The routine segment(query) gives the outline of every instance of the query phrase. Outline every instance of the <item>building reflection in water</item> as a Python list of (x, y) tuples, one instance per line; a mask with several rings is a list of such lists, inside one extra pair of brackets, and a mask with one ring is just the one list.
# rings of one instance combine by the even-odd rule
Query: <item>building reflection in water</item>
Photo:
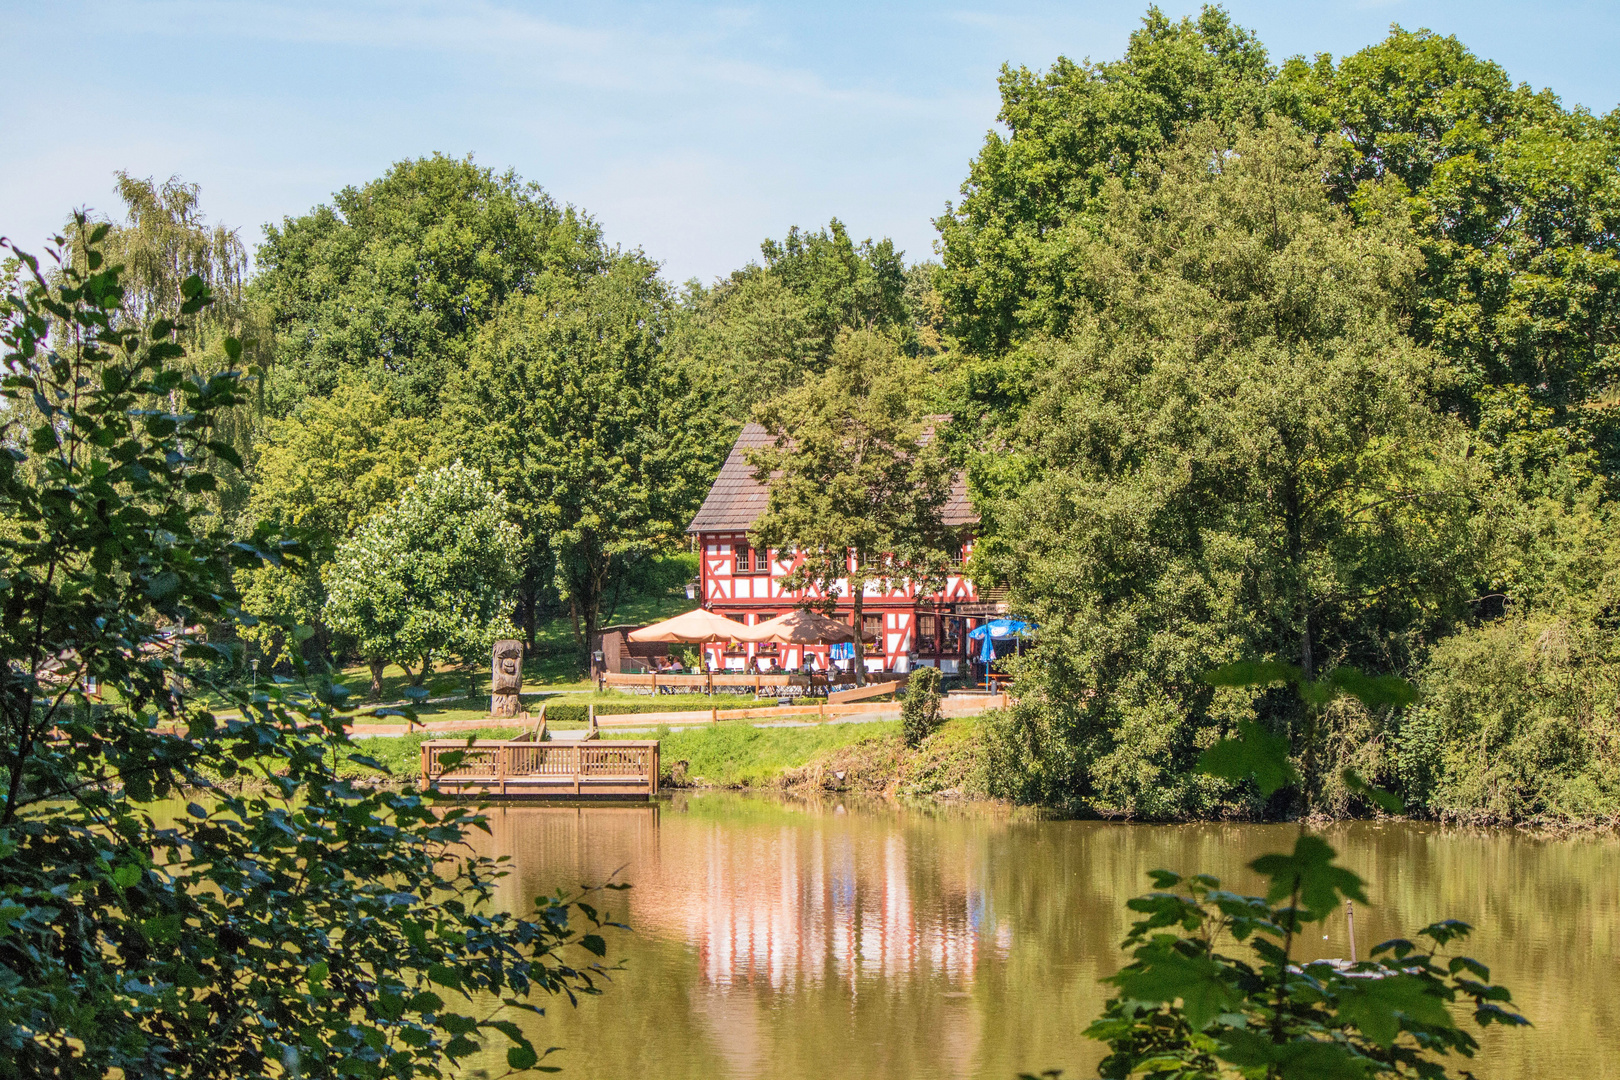
[(853, 991), (862, 977), (943, 979), (959, 989), (969, 986), (988, 949), (1004, 957), (1013, 938), (1008, 922), (996, 918), (985, 887), (986, 851), (958, 848), (957, 858), (915, 858), (904, 830), (853, 828), (843, 815), (812, 814), (787, 825), (780, 820), (750, 828), (656, 808), (526, 809), (494, 814), (494, 849), (511, 853), (544, 852), (549, 877), (564, 869), (582, 880), (603, 880), (612, 872), (635, 887), (628, 893), (629, 921), (638, 933), (676, 939), (697, 950), (704, 982), (721, 989), (743, 984), (780, 990), (840, 982)]
[[(643, 920), (674, 930), (699, 950), (705, 981), (722, 988), (743, 981), (781, 989), (839, 979), (854, 989), (859, 976), (941, 976), (957, 986), (970, 984), (983, 948), (1007, 949), (1011, 935), (1007, 925), (995, 926), (984, 891), (963, 874), (952, 880), (917, 881), (903, 838), (898, 834), (868, 838), (850, 834), (785, 828), (739, 849), (734, 838), (709, 837), (701, 856), (701, 874), (693, 874), (690, 888), (665, 885), (658, 910), (637, 912)], [(912, 901), (915, 887), (935, 891), (930, 903), (919, 905)]]

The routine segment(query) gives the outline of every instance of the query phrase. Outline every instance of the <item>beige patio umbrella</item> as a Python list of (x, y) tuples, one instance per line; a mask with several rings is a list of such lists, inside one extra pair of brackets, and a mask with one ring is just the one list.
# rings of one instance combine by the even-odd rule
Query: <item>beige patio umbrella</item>
[(768, 621), (748, 628), (746, 640), (759, 642), (770, 641), (799, 645), (822, 644), (854, 641), (854, 630), (847, 624), (817, 613), (800, 609), (796, 609)]
[(756, 640), (748, 635), (753, 629), (705, 609), (700, 608), (632, 632), (627, 636), (631, 642), (663, 642), (702, 643), (735, 640)]

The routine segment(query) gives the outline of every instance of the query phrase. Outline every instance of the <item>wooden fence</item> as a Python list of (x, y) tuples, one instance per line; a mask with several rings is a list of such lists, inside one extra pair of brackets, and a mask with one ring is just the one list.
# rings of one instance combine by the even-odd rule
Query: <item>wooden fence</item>
[[(691, 710), (614, 714), (594, 713), (594, 723), (598, 728), (674, 726), (717, 723), (729, 720), (794, 720), (814, 722), (856, 715), (882, 717), (898, 717), (902, 706), (900, 702), (830, 704), (824, 702), (800, 706), (764, 706), (755, 708)], [(1005, 693), (964, 695), (948, 694), (942, 700), (942, 713), (946, 716), (964, 716), (1009, 706), (1011, 698)]]

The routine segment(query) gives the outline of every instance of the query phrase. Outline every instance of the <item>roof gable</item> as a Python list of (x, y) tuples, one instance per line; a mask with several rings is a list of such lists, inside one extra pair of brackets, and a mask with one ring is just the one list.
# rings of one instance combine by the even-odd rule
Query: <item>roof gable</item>
[[(774, 441), (761, 425), (750, 422), (744, 426), (703, 503), (687, 529), (689, 533), (740, 532), (748, 530), (765, 511), (768, 500), (768, 488), (753, 479), (753, 470), (746, 458), (748, 451), (772, 445)], [(976, 523), (978, 519), (972, 508), (963, 474), (953, 475), (951, 488), (942, 511), (944, 524), (957, 526)]]

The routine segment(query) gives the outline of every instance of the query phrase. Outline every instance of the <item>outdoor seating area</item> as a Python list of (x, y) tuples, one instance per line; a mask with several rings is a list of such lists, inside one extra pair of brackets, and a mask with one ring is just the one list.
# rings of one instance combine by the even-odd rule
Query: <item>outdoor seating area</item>
[[(701, 608), (626, 633), (626, 645), (645, 647), (656, 644), (688, 644), (703, 647), (695, 664), (672, 654), (638, 657), (642, 671), (615, 671), (604, 666), (595, 673), (598, 689), (617, 688), (640, 692), (693, 692), (712, 693), (752, 689), (756, 696), (774, 686), (788, 692), (785, 696), (828, 693), (828, 686), (853, 682), (852, 668), (838, 665), (836, 657), (853, 661), (855, 632), (848, 624), (811, 611), (796, 609), (752, 626)], [(748, 657), (741, 670), (716, 664), (711, 647), (746, 643), (769, 647), (796, 646), (802, 658), (797, 667), (778, 667), (778, 657), (764, 651)], [(903, 678), (901, 673), (868, 671), (868, 678)], [(810, 647), (826, 649), (830, 657), (818, 660)]]

